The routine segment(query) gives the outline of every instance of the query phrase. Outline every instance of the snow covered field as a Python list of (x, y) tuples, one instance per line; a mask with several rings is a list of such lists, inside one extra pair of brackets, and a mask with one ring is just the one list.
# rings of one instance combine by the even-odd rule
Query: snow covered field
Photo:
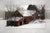
[(42, 23), (39, 23), (39, 20), (33, 21), (35, 22), (32, 21), (28, 24), (23, 25), (19, 26), (14, 26), (16, 27), (12, 26), (8, 26), (8, 27), (6, 25), (6, 20), (0, 20), (0, 28), (41, 28), (45, 28), (46, 23), (45, 22), (44, 20)]
[[(9, 27), (6, 27), (6, 20), (0, 20), (0, 33), (50, 33), (50, 20), (45, 20), (46, 23), (36, 23), (35, 24), (31, 22), (30, 24), (24, 25), (18, 27), (14, 27), (13, 26), (11, 27), (10, 25)], [(29, 26), (32, 25), (33, 27)], [(45, 27), (45, 28), (42, 28), (42, 27)], [(27, 29), (26, 27), (28, 27)], [(31, 27), (30, 29), (29, 27)], [(34, 27), (34, 28), (33, 28)], [(35, 27), (36, 27), (36, 28)], [(38, 28), (38, 29), (37, 29)], [(40, 29), (39, 29), (40, 28)], [(41, 28), (42, 28), (42, 29)]]

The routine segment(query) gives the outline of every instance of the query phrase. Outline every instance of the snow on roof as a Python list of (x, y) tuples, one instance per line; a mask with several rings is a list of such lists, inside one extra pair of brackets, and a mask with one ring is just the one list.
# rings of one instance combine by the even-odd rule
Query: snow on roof
[(21, 17), (12, 17), (7, 20), (9, 21), (18, 21), (23, 18)]
[(23, 11), (18, 11), (24, 16), (31, 16), (37, 11), (29, 10), (21, 10)]

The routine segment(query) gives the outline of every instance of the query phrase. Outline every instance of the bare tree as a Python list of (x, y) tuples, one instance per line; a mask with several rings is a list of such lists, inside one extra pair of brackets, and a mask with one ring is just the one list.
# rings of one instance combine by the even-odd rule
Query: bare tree
[(8, 12), (9, 11), (14, 11), (16, 7), (16, 5), (14, 5), (13, 0), (11, 0), (7, 1), (7, 3), (5, 5), (5, 6)]
[[(8, 12), (5, 12), (6, 19), (7, 19), (12, 16), (12, 15), (14, 12), (16, 7), (12, 2), (11, 0), (8, 2), (10, 3), (5, 4), (5, 6)], [(12, 13), (12, 11), (13, 11), (13, 12)]]

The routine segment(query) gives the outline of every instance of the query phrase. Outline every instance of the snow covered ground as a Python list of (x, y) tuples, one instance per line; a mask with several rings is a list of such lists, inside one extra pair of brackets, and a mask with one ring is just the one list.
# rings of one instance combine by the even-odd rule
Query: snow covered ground
[[(45, 24), (41, 23), (35, 23), (35, 25), (32, 21), (30, 24), (24, 25), (17, 27), (6, 27), (5, 24), (6, 26), (6, 21), (4, 20), (0, 20), (0, 33), (50, 33), (50, 20), (45, 20), (46, 24), (44, 23)], [(42, 27), (44, 26), (46, 27), (41, 29), (41, 28), (40, 29), (38, 28), (39, 29), (35, 28), (25, 28), (26, 26), (29, 27), (31, 27), (28, 25), (32, 25), (33, 27), (37, 26), (35, 27), (40, 27), (41, 26)], [(23, 26), (24, 28), (22, 28)], [(45, 25), (46, 25), (47, 26), (45, 26)], [(20, 28), (19, 29), (19, 27), (20, 27)]]
[[(10, 26), (9, 27), (6, 27), (6, 20), (0, 20), (0, 33), (50, 33), (50, 20), (44, 20), (46, 23), (38, 23), (35, 21), (35, 22), (32, 22), (26, 25), (23, 25), (18, 27), (14, 27), (12, 26), (12, 27)], [(37, 29), (37, 28), (39, 28)], [(36, 23), (35, 22), (36, 22)], [(44, 28), (45, 27), (45, 28)], [(41, 29), (42, 28), (42, 29)]]
[(28, 24), (23, 25), (19, 26), (14, 26), (16, 27), (12, 26), (8, 26), (8, 27), (6, 25), (6, 20), (0, 20), (0, 26), (1, 28), (45, 28), (46, 23), (45, 22), (44, 20), (42, 23), (39, 23), (39, 20), (33, 21), (35, 22), (32, 21)]

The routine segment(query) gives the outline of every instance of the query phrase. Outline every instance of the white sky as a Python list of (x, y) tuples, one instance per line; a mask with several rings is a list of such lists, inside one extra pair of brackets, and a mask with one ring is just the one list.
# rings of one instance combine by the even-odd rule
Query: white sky
[(0, 0), (0, 10), (1, 10), (5, 11), (6, 9), (5, 5), (8, 4), (9, 6), (10, 2), (11, 1), (11, 4), (18, 5), (20, 4), (21, 5), (33, 4), (40, 5), (41, 4), (45, 4), (46, 2), (47, 1), (48, 1), (49, 5), (50, 4), (50, 0), (49, 1), (47, 0), (4, 0)]

